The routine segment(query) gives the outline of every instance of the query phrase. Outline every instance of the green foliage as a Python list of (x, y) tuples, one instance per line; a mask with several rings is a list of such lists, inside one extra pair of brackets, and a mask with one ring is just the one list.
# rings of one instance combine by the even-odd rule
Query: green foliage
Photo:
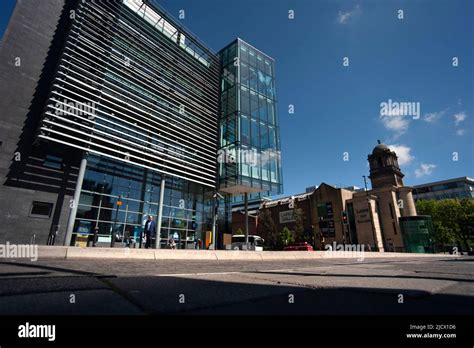
[(304, 219), (305, 219), (303, 210), (299, 208), (295, 205), (294, 212), (295, 223), (294, 228), (294, 237), (296, 241), (303, 241), (305, 240), (304, 231)]
[(285, 226), (281, 232), (279, 233), (278, 240), (278, 246), (281, 248), (285, 247), (287, 245), (295, 240), (293, 232), (288, 229), (289, 228)]
[(272, 217), (270, 209), (262, 209), (259, 213), (258, 224), (257, 229), (258, 235), (265, 239), (265, 244), (271, 248), (275, 248), (278, 243), (278, 238), (275, 224)]
[(244, 233), (242, 229), (240, 228), (238, 228), (235, 233), (237, 235), (243, 235)]
[(429, 215), (432, 217), (434, 232), (434, 238), (437, 243), (444, 244), (452, 244), (463, 243), (468, 250), (470, 240), (474, 239), (474, 199), (467, 198), (460, 200), (451, 199), (439, 200), (419, 200), (416, 204), (417, 211), (419, 215)]

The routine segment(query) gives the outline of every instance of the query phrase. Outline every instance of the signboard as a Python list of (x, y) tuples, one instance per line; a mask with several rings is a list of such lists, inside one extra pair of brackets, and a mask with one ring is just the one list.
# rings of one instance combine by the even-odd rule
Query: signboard
[(111, 241), (111, 236), (98, 236), (98, 242), (101, 243), (110, 243)]
[(283, 211), (279, 213), (279, 218), (280, 224), (283, 224), (293, 222), (295, 221), (294, 212), (294, 210), (290, 210), (286, 211)]
[(77, 233), (79, 234), (83, 234), (87, 235), (91, 233), (91, 222), (89, 221), (80, 220), (79, 223), (79, 225), (77, 229)]
[(328, 237), (335, 237), (335, 225), (333, 220), (329, 220), (328, 223)]
[(370, 219), (369, 210), (368, 208), (366, 208), (362, 209), (356, 210), (356, 215), (357, 223), (367, 223), (371, 221)]
[(333, 210), (332, 203), (328, 202), (326, 204), (326, 209), (327, 217), (328, 219), (332, 219), (333, 217)]

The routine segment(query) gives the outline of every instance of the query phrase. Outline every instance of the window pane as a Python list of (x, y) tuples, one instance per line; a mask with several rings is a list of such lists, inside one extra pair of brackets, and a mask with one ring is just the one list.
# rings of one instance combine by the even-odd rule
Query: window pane
[(260, 122), (260, 143), (261, 147), (263, 150), (268, 148), (268, 134), (267, 127), (264, 123)]
[(267, 152), (262, 152), (261, 158), (262, 176), (262, 180), (269, 180), (269, 173), (268, 175), (269, 165), (268, 157), (269, 153)]
[(249, 165), (248, 161), (246, 161), (245, 155), (248, 151), (248, 149), (246, 146), (242, 146), (241, 156), (240, 160), (241, 166), (241, 171), (243, 176), (250, 176), (249, 169)]
[(53, 206), (53, 204), (51, 203), (39, 202), (35, 201), (32, 203), (31, 214), (32, 215), (47, 217), (50, 217)]
[(244, 88), (241, 88), (241, 107), (240, 109), (243, 114), (250, 115), (250, 105), (249, 94), (248, 89)]
[(269, 133), (269, 147), (273, 149), (276, 149), (275, 136), (275, 131), (273, 127), (269, 127), (268, 129)]
[(263, 71), (264, 71), (264, 61), (262, 56), (258, 55), (257, 56), (257, 66), (258, 70)]
[(228, 99), (227, 112), (226, 114), (228, 115), (235, 112), (237, 107), (237, 102), (236, 98), (235, 87), (232, 87), (228, 92)]
[[(257, 157), (251, 167), (252, 167), (252, 178), (259, 179), (260, 177), (260, 167), (258, 159), (258, 155)], [(254, 152), (258, 150), (255, 149), (252, 149)]]
[(249, 144), (250, 142), (250, 131), (249, 120), (247, 116), (242, 115), (241, 118), (241, 143), (244, 144)]
[(247, 64), (249, 63), (248, 52), (246, 47), (242, 45), (241, 44), (240, 51), (240, 62), (243, 63)]
[(254, 118), (258, 118), (259, 114), (258, 105), (258, 98), (256, 93), (252, 91), (250, 93), (251, 111), (251, 116)]
[(265, 73), (270, 76), (272, 76), (272, 72), (271, 63), (269, 61), (265, 61)]
[(249, 65), (252, 67), (256, 68), (257, 66), (256, 54), (255, 53), (253, 50), (249, 49)]
[(264, 97), (260, 95), (259, 96), (259, 117), (261, 121), (268, 122), (267, 115), (267, 110), (266, 101)]
[(257, 73), (255, 69), (251, 67), (249, 69), (249, 87), (254, 90), (257, 90)]
[(267, 99), (267, 104), (268, 118), (268, 122), (272, 124), (275, 124), (275, 120), (274, 107), (273, 101), (272, 101), (269, 99)]
[(241, 77), (241, 84), (242, 84), (248, 87), (249, 85), (249, 69), (247, 65), (242, 63), (241, 66), (240, 79)]
[(258, 148), (259, 148), (259, 138), (258, 125), (255, 119), (252, 119), (251, 122), (251, 130), (252, 134), (251, 135), (252, 141), (252, 145)]

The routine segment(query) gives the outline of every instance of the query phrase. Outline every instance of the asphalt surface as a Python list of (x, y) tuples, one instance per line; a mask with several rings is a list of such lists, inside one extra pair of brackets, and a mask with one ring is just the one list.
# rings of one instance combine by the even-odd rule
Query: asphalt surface
[(441, 315), (474, 315), (474, 257), (452, 258), (399, 258), (367, 259), (362, 262), (351, 259), (333, 259), (286, 261), (176, 261), (128, 260), (39, 260), (35, 262), (21, 260), (0, 262), (0, 315), (37, 315), (54, 314), (69, 315), (92, 314), (96, 315), (123, 314), (217, 314), (221, 315), (248, 314), (285, 315), (289, 314), (326, 315), (395, 315)]

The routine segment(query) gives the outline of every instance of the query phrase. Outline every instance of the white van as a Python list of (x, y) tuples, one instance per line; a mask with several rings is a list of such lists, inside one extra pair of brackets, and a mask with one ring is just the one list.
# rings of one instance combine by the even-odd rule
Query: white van
[[(249, 235), (248, 238), (249, 246), (250, 244), (249, 250), (262, 251), (263, 251), (264, 239), (259, 236), (255, 235)], [(232, 249), (235, 250), (236, 248), (242, 250), (242, 246), (246, 245), (245, 244), (245, 235), (233, 235), (232, 238)]]

